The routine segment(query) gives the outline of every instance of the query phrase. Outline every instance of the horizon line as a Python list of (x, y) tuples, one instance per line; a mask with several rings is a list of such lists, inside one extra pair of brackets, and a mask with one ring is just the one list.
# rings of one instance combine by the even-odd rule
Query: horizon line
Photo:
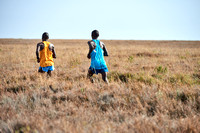
[[(98, 39), (101, 40), (112, 40), (116, 41), (114, 40), (119, 41), (200, 41), (200, 40), (185, 40), (179, 39), (181, 40), (175, 39)], [(14, 39), (18, 40), (22, 39), (20, 40), (41, 40), (41, 38), (0, 38), (0, 40), (7, 39), (13, 39), (14, 41)], [(61, 38), (57, 39), (53, 38), (48, 40), (92, 40), (90, 39), (71, 39)]]

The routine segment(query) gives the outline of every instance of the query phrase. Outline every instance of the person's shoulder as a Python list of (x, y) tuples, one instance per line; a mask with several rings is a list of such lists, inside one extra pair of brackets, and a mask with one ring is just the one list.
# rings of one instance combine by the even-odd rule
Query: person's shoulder
[(93, 40), (89, 40), (91, 41), (88, 41), (88, 45), (93, 45), (91, 46), (95, 45), (95, 42)]
[(54, 46), (51, 42), (49, 45), (49, 49), (51, 50), (55, 47)]
[(39, 44), (43, 44), (43, 42), (38, 42), (40, 43), (36, 43)]
[(101, 40), (100, 43), (101, 48), (103, 48), (105, 45)]
[(96, 43), (92, 40), (88, 41), (88, 44), (92, 44)]
[(39, 46), (44, 44), (42, 43), (44, 42), (40, 42), (36, 44)]
[(54, 44), (50, 42), (46, 42), (50, 45), (48, 46), (53, 46), (54, 48)]
[(105, 43), (101, 41), (100, 42), (101, 45), (105, 45)]

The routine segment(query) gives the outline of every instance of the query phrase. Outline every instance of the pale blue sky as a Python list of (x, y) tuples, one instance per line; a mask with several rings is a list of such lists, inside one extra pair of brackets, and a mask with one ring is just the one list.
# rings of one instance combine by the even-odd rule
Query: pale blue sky
[(97, 1), (93, 0), (0, 0), (0, 38), (30, 38), (28, 39), (36, 38), (40, 39), (43, 32), (48, 31), (51, 39), (90, 39), (90, 35), (92, 30), (96, 29), (100, 31), (100, 39), (114, 39), (149, 40), (200, 40), (200, 0), (101, 0)]

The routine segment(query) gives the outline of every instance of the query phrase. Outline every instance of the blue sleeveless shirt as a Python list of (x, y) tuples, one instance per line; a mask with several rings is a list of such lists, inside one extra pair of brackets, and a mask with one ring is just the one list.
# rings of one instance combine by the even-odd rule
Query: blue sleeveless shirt
[(106, 61), (105, 63), (104, 56), (104, 52), (102, 48), (100, 46), (100, 41), (95, 39), (91, 40), (94, 41), (96, 45), (96, 47), (91, 53), (91, 65), (90, 67), (96, 70), (97, 69), (106, 69), (107, 71)]

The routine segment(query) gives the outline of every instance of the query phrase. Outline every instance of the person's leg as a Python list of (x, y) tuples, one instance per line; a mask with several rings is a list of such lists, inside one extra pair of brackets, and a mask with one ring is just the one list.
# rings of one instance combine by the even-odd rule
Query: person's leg
[(107, 79), (107, 72), (102, 72), (101, 75), (102, 73), (102, 77), (103, 81), (107, 83), (108, 84), (109, 83)]
[(48, 69), (47, 76), (51, 77), (51, 71), (49, 70)]
[(94, 73), (93, 74), (92, 70), (89, 69), (88, 71), (87, 78), (89, 78), (93, 84), (94, 81), (92, 77)]
[(40, 67), (38, 71), (38, 72), (43, 73), (44, 73), (44, 72), (41, 67)]

